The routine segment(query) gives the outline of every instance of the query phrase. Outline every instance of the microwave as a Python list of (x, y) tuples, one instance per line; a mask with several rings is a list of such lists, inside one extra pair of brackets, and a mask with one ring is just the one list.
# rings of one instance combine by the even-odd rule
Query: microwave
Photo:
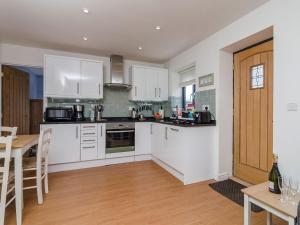
[(48, 122), (66, 121), (72, 121), (74, 118), (73, 108), (69, 107), (47, 107), (45, 113), (45, 121)]

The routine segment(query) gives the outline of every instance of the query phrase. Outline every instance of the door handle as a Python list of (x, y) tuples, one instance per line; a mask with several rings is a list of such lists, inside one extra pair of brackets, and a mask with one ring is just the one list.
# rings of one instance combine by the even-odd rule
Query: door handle
[(100, 82), (98, 86), (99, 96), (101, 95), (101, 87)]
[(135, 85), (135, 96), (137, 96), (137, 87)]
[(151, 124), (150, 127), (150, 133), (152, 136), (153, 132), (153, 124)]
[(156, 95), (157, 89), (156, 87), (155, 90), (155, 99), (157, 95), (157, 93)]
[(103, 136), (103, 132), (102, 125), (101, 126), (101, 138)]
[(159, 88), (159, 97), (161, 97), (161, 88)]

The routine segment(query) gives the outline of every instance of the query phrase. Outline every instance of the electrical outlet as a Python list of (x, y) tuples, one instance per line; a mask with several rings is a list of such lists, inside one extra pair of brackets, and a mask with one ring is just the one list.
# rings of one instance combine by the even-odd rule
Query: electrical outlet
[(202, 110), (205, 111), (207, 106), (208, 110), (210, 110), (210, 106), (208, 105), (202, 105)]

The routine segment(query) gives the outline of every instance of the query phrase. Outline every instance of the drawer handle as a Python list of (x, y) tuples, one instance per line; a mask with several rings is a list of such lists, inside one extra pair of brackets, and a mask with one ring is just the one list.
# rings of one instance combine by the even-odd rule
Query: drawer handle
[(92, 147), (81, 147), (84, 149), (92, 149), (96, 147), (94, 146), (90, 146)]
[(95, 133), (83, 133), (83, 135), (95, 135)]
[(83, 142), (95, 142), (97, 140), (83, 140)]
[(169, 128), (173, 131), (179, 132), (179, 130), (174, 128)]
[(83, 126), (83, 128), (97, 128), (94, 126)]

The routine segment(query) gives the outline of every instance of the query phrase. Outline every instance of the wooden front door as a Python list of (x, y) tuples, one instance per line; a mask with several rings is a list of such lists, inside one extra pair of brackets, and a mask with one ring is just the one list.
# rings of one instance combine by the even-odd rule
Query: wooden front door
[(2, 82), (2, 125), (11, 127), (15, 126), (18, 127), (18, 134), (29, 134), (29, 101), (29, 77), (28, 73), (21, 71), (9, 66), (2, 66), (2, 71), (3, 75)]
[(262, 182), (267, 181), (268, 177), (268, 172), (272, 166), (272, 157), (273, 131), (272, 127), (273, 113), (273, 41), (269, 41), (241, 52), (234, 54), (234, 176), (251, 183), (256, 184)]

